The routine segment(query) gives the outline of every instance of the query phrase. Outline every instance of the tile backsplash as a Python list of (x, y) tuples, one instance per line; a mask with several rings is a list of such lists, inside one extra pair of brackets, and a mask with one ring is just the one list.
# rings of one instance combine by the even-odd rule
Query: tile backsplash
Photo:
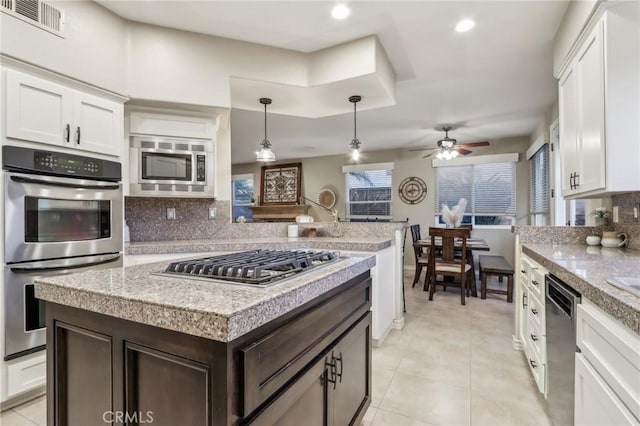
[(619, 221), (613, 224), (615, 230), (621, 232), (627, 233), (629, 240), (628, 247), (635, 250), (640, 250), (640, 221), (634, 218), (633, 213), (634, 207), (640, 209), (640, 192), (634, 192), (630, 193), (612, 195), (612, 206), (618, 206), (619, 210)]
[[(217, 201), (209, 199), (132, 197), (125, 197), (125, 219), (129, 227), (131, 242), (213, 239), (258, 238), (287, 237), (287, 222), (231, 223), (230, 212), (231, 206), (229, 201)], [(352, 237), (365, 238), (391, 236), (396, 229), (402, 229), (405, 223), (391, 223), (379, 222), (373, 223), (326, 222), (314, 224), (318, 231), (317, 236)], [(216, 219), (209, 219), (208, 214), (211, 207), (217, 208)], [(168, 208), (175, 209), (176, 219), (167, 219)], [(300, 226), (300, 233), (304, 235), (304, 226)]]
[[(151, 241), (197, 239), (207, 239), (214, 238), (224, 227), (228, 227), (230, 220), (230, 201), (217, 201), (209, 199), (177, 198), (125, 197), (125, 219), (129, 227), (131, 241)], [(167, 208), (175, 208), (176, 220), (167, 219)], [(215, 207), (217, 211), (216, 219), (208, 219), (209, 207)]]

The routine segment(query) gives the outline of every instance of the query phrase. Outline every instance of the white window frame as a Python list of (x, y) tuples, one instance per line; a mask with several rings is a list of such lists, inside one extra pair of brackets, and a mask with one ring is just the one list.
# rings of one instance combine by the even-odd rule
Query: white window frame
[[(553, 200), (549, 198), (548, 205), (548, 209), (546, 213), (542, 212), (533, 212), (533, 207), (532, 203), (534, 195), (533, 178), (531, 171), (531, 166), (534, 156), (536, 156), (541, 149), (548, 145), (547, 135), (543, 133), (529, 148), (526, 153), (529, 164), (529, 193), (530, 197), (529, 204), (529, 224), (535, 226), (548, 226), (552, 224), (552, 217), (551, 213), (553, 209)], [(546, 175), (547, 183), (548, 195), (550, 198), (553, 191), (552, 181), (550, 177), (552, 167), (551, 162), (551, 146), (548, 146), (547, 151), (547, 177)]]
[(348, 180), (348, 173), (353, 172), (359, 172), (383, 170), (388, 170), (393, 172), (394, 167), (394, 162), (386, 162), (384, 163), (372, 163), (366, 164), (346, 165), (342, 167), (343, 175), (344, 173), (345, 191), (345, 215), (347, 219), (372, 219), (393, 220), (393, 173), (391, 177), (391, 198), (389, 201), (389, 215), (379, 216), (349, 215), (350, 194)]
[[(459, 166), (483, 164), (498, 163), (514, 163), (514, 179), (517, 179), (517, 164), (519, 157), (519, 153), (510, 153), (506, 154), (499, 154), (470, 157), (458, 157), (452, 160), (432, 160), (432, 168), (440, 167)], [(515, 222), (517, 211), (517, 192), (513, 193), (516, 198), (515, 202), (516, 210), (513, 215), (503, 214), (476, 214), (467, 210), (464, 216), (470, 216), (474, 229), (511, 229)], [(490, 225), (476, 224), (476, 217), (484, 217), (487, 216), (509, 216), (511, 220), (509, 224), (495, 225)], [(445, 227), (445, 224), (440, 223), (441, 211), (441, 206), (434, 207), (434, 222), (436, 227)], [(435, 183), (437, 191), (437, 173)], [(472, 200), (468, 200), (468, 207), (472, 202)], [(517, 180), (514, 185), (517, 191)]]

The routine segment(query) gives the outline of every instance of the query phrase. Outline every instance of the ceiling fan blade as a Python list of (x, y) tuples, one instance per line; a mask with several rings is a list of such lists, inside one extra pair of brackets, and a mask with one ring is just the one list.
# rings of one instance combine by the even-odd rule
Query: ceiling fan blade
[(462, 155), (467, 155), (472, 153), (472, 151), (464, 149), (465, 148), (457, 147), (457, 151)]
[(423, 148), (421, 149), (408, 149), (408, 151), (419, 151), (434, 150), (438, 148)]
[(465, 143), (459, 144), (456, 146), (463, 147), (473, 147), (488, 146), (490, 145), (489, 141), (478, 141), (480, 142)]
[(428, 158), (434, 155), (435, 153), (436, 152), (432, 153), (431, 153), (424, 156), (421, 158)]

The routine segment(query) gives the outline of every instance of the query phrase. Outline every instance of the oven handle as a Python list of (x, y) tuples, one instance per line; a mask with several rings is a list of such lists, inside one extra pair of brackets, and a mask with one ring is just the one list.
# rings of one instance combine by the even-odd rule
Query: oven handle
[(26, 183), (39, 184), (53, 186), (74, 188), (93, 189), (119, 189), (121, 185), (117, 184), (104, 182), (93, 182), (85, 184), (80, 181), (72, 183), (68, 182), (59, 181), (54, 178), (47, 177), (35, 178), (13, 175), (9, 176), (14, 182)]
[(53, 271), (59, 270), (83, 268), (112, 262), (117, 260), (122, 256), (118, 253), (116, 254), (91, 256), (79, 258), (61, 259), (33, 262), (29, 262), (29, 266), (11, 266), (10, 268), (13, 273), (27, 273)]

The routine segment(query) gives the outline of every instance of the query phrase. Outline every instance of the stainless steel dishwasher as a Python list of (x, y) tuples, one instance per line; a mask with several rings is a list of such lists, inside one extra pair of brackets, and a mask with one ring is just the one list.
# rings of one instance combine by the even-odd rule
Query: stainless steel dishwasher
[(547, 404), (552, 422), (555, 426), (574, 425), (574, 420), (575, 367), (576, 339), (576, 325), (577, 305), (581, 300), (580, 294), (549, 273), (545, 278), (546, 286), (546, 301), (545, 305), (546, 323), (547, 358)]

